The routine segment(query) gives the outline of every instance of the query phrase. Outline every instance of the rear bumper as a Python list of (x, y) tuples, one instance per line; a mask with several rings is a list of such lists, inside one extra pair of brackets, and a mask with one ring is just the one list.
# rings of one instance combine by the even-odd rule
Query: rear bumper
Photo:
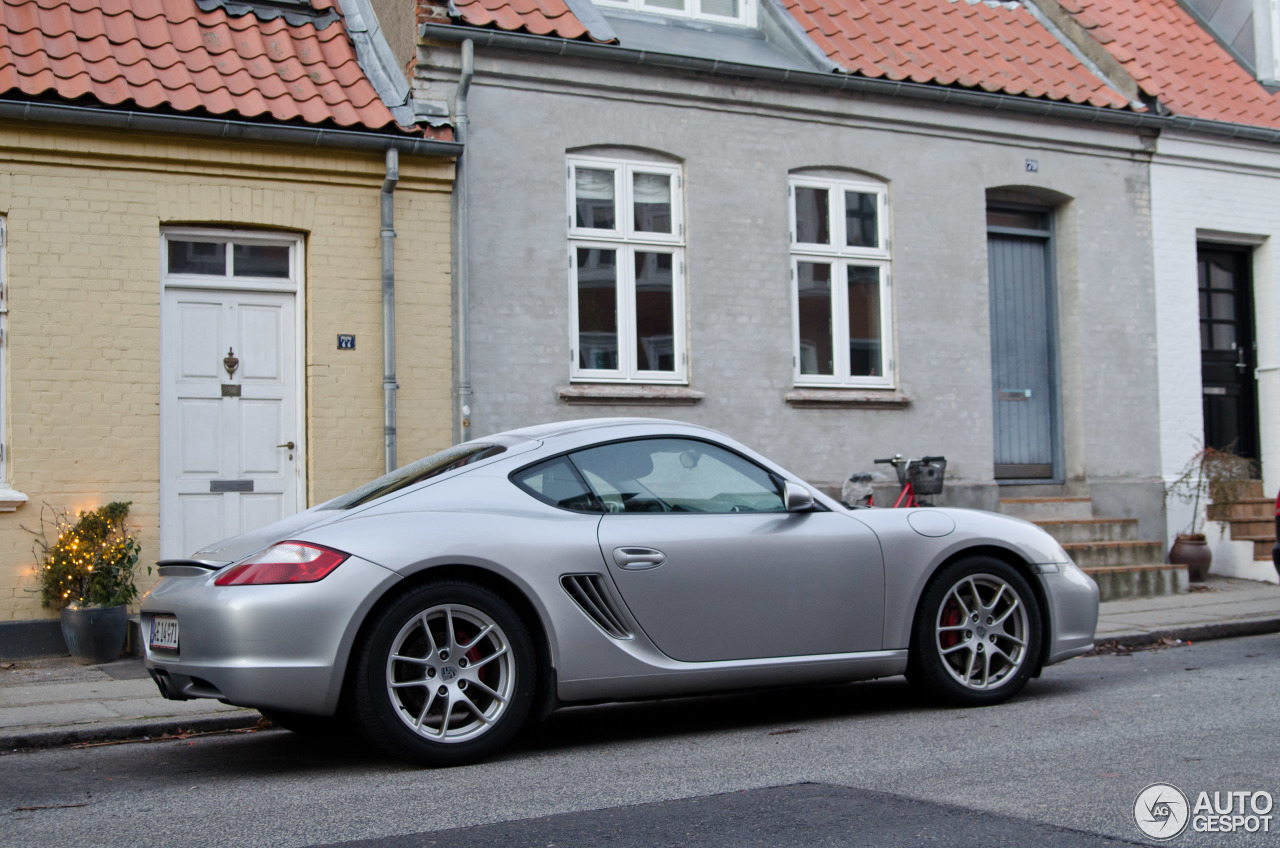
[[(174, 699), (211, 698), (241, 706), (329, 715), (336, 709), (347, 661), (359, 627), (370, 607), (400, 578), (393, 572), (353, 556), (320, 582), (306, 584), (215, 587), (213, 574), (162, 578), (141, 602), (141, 626), (145, 664), (164, 697)], [(175, 615), (179, 624), (178, 651), (151, 648), (152, 625), (157, 615)]]

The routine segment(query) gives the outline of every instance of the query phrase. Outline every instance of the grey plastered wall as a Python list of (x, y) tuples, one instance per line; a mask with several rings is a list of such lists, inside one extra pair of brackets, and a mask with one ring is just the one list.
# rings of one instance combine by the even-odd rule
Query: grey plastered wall
[[(992, 479), (993, 446), (985, 208), (988, 189), (1024, 186), (1069, 198), (1054, 210), (1066, 484), (1123, 486), (1127, 512), (1142, 519), (1144, 532), (1162, 525), (1159, 478), (1148, 168), (1150, 140), (1135, 132), (814, 89), (506, 52), (478, 50), (470, 99), (471, 335), (473, 437), (541, 421), (605, 415), (653, 415), (706, 424), (751, 444), (808, 480), (835, 483), (880, 455), (946, 454), (950, 502), (992, 508), (1003, 491)], [(689, 387), (706, 394), (696, 405), (568, 405), (557, 394), (570, 383), (565, 152), (596, 145), (655, 150), (682, 161), (686, 180)], [(897, 388), (912, 401), (901, 409), (797, 408), (785, 400), (793, 385), (787, 173), (812, 166), (849, 169), (882, 178), (889, 185)], [(447, 98), (456, 75), (456, 47), (420, 45), (419, 97)]]

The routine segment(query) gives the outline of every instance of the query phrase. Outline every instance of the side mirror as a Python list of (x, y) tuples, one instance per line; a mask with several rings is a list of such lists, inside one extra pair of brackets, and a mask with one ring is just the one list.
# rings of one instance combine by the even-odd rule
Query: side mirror
[(814, 506), (814, 499), (812, 493), (806, 488), (788, 481), (783, 485), (783, 495), (787, 512), (800, 512), (812, 510)]

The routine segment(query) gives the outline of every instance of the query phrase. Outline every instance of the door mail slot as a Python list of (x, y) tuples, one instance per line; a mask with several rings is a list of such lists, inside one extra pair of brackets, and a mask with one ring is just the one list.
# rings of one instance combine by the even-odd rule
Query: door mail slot
[(1203, 386), (1203, 395), (1223, 396), (1227, 395), (1227, 388), (1224, 386)]
[(1032, 393), (1030, 389), (1006, 390), (998, 391), (998, 399), (1001, 401), (1012, 401), (1019, 402), (1028, 401), (1031, 397)]
[(238, 492), (254, 492), (254, 480), (250, 479), (244, 480), (211, 480), (209, 491), (213, 493)]

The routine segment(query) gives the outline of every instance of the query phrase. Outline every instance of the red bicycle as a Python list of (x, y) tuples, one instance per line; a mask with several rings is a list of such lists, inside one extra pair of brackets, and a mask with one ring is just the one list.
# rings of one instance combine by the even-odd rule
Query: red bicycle
[[(892, 507), (901, 508), (932, 506), (929, 502), (919, 500), (917, 496), (927, 496), (940, 494), (944, 485), (946, 458), (941, 456), (926, 456), (918, 459), (906, 458), (899, 454), (893, 457), (873, 460), (877, 464), (888, 464), (894, 466), (901, 488)], [(848, 506), (875, 506), (872, 485), (876, 476), (869, 472), (854, 472), (843, 486), (842, 501)]]

